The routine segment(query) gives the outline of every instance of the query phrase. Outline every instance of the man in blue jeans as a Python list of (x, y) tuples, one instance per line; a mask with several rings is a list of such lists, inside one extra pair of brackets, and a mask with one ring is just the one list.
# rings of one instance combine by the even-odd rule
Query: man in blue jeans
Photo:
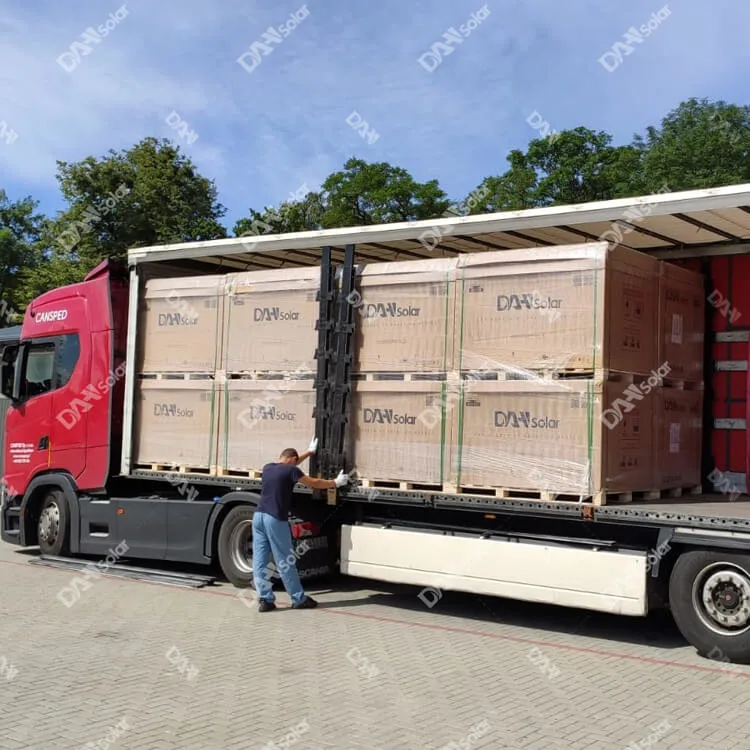
[(335, 480), (318, 479), (307, 476), (297, 466), (317, 451), (317, 439), (313, 439), (307, 451), (300, 456), (294, 448), (285, 449), (277, 461), (263, 466), (261, 496), (258, 508), (253, 517), (253, 562), (255, 587), (259, 598), (259, 612), (275, 610), (275, 599), (268, 570), (271, 552), (284, 586), (291, 598), (293, 609), (305, 609), (317, 607), (317, 602), (305, 594), (297, 571), (289, 519), (295, 485), (299, 482), (313, 489), (330, 489), (343, 486), (349, 481), (348, 475), (341, 471)]

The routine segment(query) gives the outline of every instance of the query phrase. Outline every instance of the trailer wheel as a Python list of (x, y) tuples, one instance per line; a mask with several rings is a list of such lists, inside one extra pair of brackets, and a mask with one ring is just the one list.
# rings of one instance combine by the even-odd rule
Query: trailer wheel
[(701, 656), (719, 661), (750, 664), (750, 556), (716, 551), (692, 551), (683, 554), (678, 558), (671, 575), (669, 589), (670, 606), (676, 623), (681, 633), (697, 650)]
[(218, 542), (218, 552), (219, 560), (222, 571), (226, 577), (235, 587), (242, 588), (253, 587), (252, 537), (252, 521), (255, 510), (245, 505), (241, 505), (230, 510), (220, 527)]
[(69, 514), (67, 502), (62, 491), (57, 489), (48, 492), (43, 501), (37, 527), (38, 544), (42, 553), (48, 555), (56, 555), (66, 554), (69, 549)]

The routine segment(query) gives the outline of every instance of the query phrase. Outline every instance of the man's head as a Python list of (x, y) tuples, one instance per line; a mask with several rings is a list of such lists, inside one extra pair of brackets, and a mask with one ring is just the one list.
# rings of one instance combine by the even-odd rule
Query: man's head
[(294, 448), (288, 448), (284, 449), (280, 455), (279, 461), (282, 463), (292, 464), (296, 464), (299, 459), (299, 454)]

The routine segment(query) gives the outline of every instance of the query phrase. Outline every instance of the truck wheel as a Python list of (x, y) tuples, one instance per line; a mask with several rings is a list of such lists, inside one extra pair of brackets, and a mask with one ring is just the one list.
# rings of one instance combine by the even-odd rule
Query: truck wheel
[(37, 529), (38, 542), (42, 554), (59, 556), (66, 554), (69, 549), (69, 514), (67, 502), (61, 490), (51, 490), (45, 497), (39, 517)]
[(222, 571), (226, 577), (235, 587), (242, 588), (253, 587), (252, 537), (252, 521), (255, 510), (243, 504), (234, 508), (228, 513), (221, 526), (218, 539), (218, 552), (219, 560)]
[(750, 663), (750, 556), (714, 551), (692, 551), (679, 556), (670, 578), (669, 591), (670, 605), (675, 621), (681, 633), (697, 650), (701, 656), (720, 661), (746, 664)]

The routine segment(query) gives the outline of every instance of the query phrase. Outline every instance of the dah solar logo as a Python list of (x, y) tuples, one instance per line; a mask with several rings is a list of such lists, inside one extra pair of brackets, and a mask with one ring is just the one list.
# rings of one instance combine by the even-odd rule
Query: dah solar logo
[(291, 321), (299, 320), (299, 312), (287, 311), (283, 311), (278, 307), (265, 307), (261, 308), (257, 307), (254, 310), (254, 322), (268, 322)]
[(512, 310), (557, 310), (561, 308), (562, 303), (562, 299), (547, 297), (542, 297), (537, 294), (533, 293), (525, 293), (505, 295), (498, 295), (497, 300), (497, 311), (502, 312)]
[(258, 421), (262, 420), (279, 421), (296, 421), (296, 413), (279, 410), (274, 406), (269, 407), (261, 406), (249, 406), (246, 413), (250, 419)]
[(383, 424), (406, 425), (415, 425), (417, 420), (416, 416), (404, 414), (397, 414), (392, 408), (384, 409), (379, 409), (365, 408), (363, 410), (364, 422), (367, 424)]
[(195, 415), (192, 409), (181, 408), (176, 404), (156, 403), (154, 406), (154, 416), (158, 417), (177, 418), (191, 418)]
[(400, 307), (396, 301), (382, 303), (369, 303), (364, 305), (362, 313), (364, 318), (387, 318), (418, 317), (422, 308), (409, 306), (407, 307)]
[(160, 313), (158, 316), (158, 327), (177, 326), (194, 326), (198, 324), (198, 317), (190, 317), (177, 312), (173, 313)]
[(560, 420), (545, 416), (543, 417), (534, 416), (530, 411), (496, 411), (494, 414), (494, 427), (499, 428), (555, 429), (559, 428)]

